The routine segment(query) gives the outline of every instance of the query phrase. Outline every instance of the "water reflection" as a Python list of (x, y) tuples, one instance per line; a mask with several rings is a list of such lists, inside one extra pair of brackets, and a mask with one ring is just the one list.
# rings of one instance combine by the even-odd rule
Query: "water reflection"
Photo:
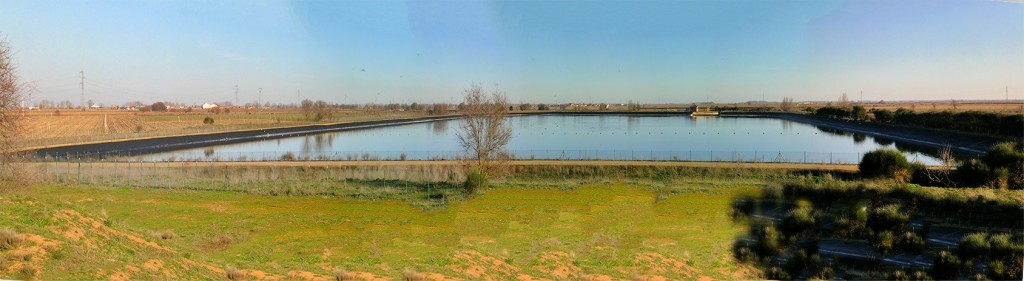
[(854, 141), (854, 143), (860, 144), (864, 142), (865, 141), (867, 137), (865, 134), (859, 133), (853, 133), (852, 137)]
[(435, 135), (443, 135), (447, 134), (449, 121), (447, 120), (442, 120), (434, 122), (428, 123), (431, 131)]
[(303, 142), (301, 146), (301, 153), (308, 155), (313, 153), (326, 152), (331, 151), (331, 148), (333, 145), (335, 134), (317, 134), (319, 135), (305, 136), (303, 138)]
[(627, 116), (627, 132), (635, 132), (637, 128), (638, 126), (639, 128), (640, 117), (636, 116)]

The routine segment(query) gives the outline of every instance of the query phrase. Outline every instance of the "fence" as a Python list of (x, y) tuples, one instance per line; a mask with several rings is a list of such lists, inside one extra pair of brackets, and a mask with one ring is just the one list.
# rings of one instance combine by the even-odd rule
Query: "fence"
[(26, 171), (44, 181), (67, 184), (83, 184), (101, 186), (126, 186), (205, 190), (232, 190), (251, 191), (255, 188), (289, 189), (316, 194), (330, 194), (349, 181), (381, 181), (381, 187), (400, 187), (415, 183), (460, 182), (466, 177), (458, 165), (451, 164), (439, 165), (355, 165), (342, 166), (328, 165), (307, 165), (317, 163), (311, 162), (268, 163), (264, 165), (241, 165), (225, 162), (125, 162), (83, 161), (76, 162), (27, 163)]
[[(342, 151), (320, 152), (218, 152), (213, 148), (202, 151), (174, 152), (136, 155), (128, 154), (103, 154), (87, 153), (43, 156), (38, 158), (38, 162), (67, 162), (90, 161), (115, 162), (253, 162), (276, 161), (365, 161), (448, 160), (460, 159), (462, 152), (458, 151)], [(668, 151), (650, 150), (645, 151), (637, 150), (515, 150), (510, 153), (512, 160), (602, 160), (625, 161), (674, 161), (699, 162), (773, 163), (840, 164), (855, 164), (860, 162), (863, 153), (803, 152), (771, 151), (747, 151), (679, 150)], [(930, 164), (935, 160), (928, 158), (921, 159), (916, 155), (910, 155), (910, 161), (920, 161)]]

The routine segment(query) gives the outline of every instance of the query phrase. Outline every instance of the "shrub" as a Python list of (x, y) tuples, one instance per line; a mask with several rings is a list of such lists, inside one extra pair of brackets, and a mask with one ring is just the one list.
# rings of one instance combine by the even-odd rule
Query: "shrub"
[(1024, 254), (1024, 247), (1021, 245), (1011, 241), (1011, 235), (1006, 233), (998, 234), (991, 235), (989, 239), (990, 249), (990, 257), (994, 259), (1007, 257)]
[[(1012, 189), (1020, 189), (1024, 188), (1024, 148), (1022, 148), (1020, 143), (1003, 142), (992, 147), (985, 156), (985, 162), (997, 172), (996, 177), (1000, 182)], [(1007, 169), (1004, 173), (1000, 169)]]
[(957, 247), (956, 254), (961, 258), (965, 260), (971, 260), (985, 255), (991, 249), (991, 245), (985, 233), (971, 233), (962, 238)]
[(208, 116), (204, 118), (203, 123), (208, 125), (212, 125), (214, 123), (214, 119), (212, 117)]
[(153, 232), (152, 235), (162, 240), (169, 240), (173, 239), (177, 236), (176, 235), (173, 231), (168, 229), (169, 230), (159, 231)]
[(295, 161), (296, 158), (293, 152), (287, 152), (283, 154), (282, 154), (280, 158), (281, 161)]
[(1021, 167), (1024, 163), (1024, 152), (1019, 149), (1018, 145), (1010, 142), (1003, 142), (993, 146), (986, 154), (984, 158), (985, 162), (991, 167)]
[(897, 241), (895, 236), (892, 232), (888, 230), (884, 230), (876, 233), (871, 238), (871, 246), (882, 254), (884, 255), (888, 255), (892, 252), (896, 245)]
[(765, 271), (765, 279), (780, 280), (787, 280), (792, 279), (788, 273), (788, 272), (776, 266), (774, 266)]
[(423, 276), (413, 269), (409, 268), (407, 268), (403, 270), (403, 280), (406, 281), (415, 281), (424, 280)]
[(813, 209), (810, 207), (800, 207), (789, 212), (782, 222), (781, 229), (784, 235), (788, 237), (812, 229), (815, 225), (815, 218), (813, 214)]
[(958, 167), (954, 174), (955, 176), (963, 186), (972, 187), (978, 187), (986, 185), (991, 181), (991, 176), (992, 172), (988, 165), (977, 159), (971, 159), (966, 161)]
[(922, 253), (925, 249), (925, 239), (916, 233), (910, 231), (906, 231), (899, 239), (897, 243), (896, 248), (906, 252), (918, 254)]
[(935, 258), (931, 271), (932, 277), (939, 280), (949, 280), (956, 279), (960, 274), (962, 267), (959, 258), (947, 251), (941, 251)]
[(227, 266), (225, 269), (226, 274), (228, 279), (231, 280), (242, 280), (246, 278), (246, 276), (245, 272), (233, 266)]
[(909, 214), (905, 211), (897, 204), (888, 204), (874, 209), (869, 215), (867, 226), (876, 232), (885, 230), (894, 231), (900, 231), (904, 230), (909, 222)]
[(12, 230), (8, 229), (0, 229), (0, 250), (8, 250), (16, 248), (20, 246), (24, 239), (19, 234)]
[(781, 246), (779, 242), (781, 238), (775, 228), (771, 226), (763, 226), (758, 234), (757, 241), (755, 248), (756, 252), (761, 256), (771, 256), (781, 252)]
[(355, 279), (355, 275), (349, 272), (343, 268), (338, 267), (333, 270), (333, 274), (335, 278), (336, 281), (344, 281), (353, 280)]
[(229, 246), (234, 242), (234, 238), (232, 236), (225, 234), (222, 234), (210, 237), (209, 237), (203, 241), (203, 246), (207, 249), (220, 251), (225, 249)]
[(903, 154), (896, 150), (890, 149), (879, 149), (866, 153), (863, 157), (859, 165), (859, 169), (862, 176), (866, 178), (890, 178), (902, 183), (910, 179), (912, 172), (912, 167)]
[(487, 175), (477, 170), (473, 170), (468, 174), (463, 186), (468, 194), (475, 194), (478, 190), (487, 186), (488, 184)]

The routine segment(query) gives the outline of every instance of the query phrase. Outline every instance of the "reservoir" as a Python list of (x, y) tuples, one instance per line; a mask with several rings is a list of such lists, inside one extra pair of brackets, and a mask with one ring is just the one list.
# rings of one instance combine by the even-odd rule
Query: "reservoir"
[[(899, 149), (911, 160), (936, 165), (939, 161), (906, 145), (883, 139), (774, 118), (752, 117), (693, 117), (681, 115), (541, 115), (511, 116), (507, 121), (513, 129), (513, 137), (507, 146), (515, 159), (702, 161), (823, 163), (856, 164), (865, 152), (884, 147)], [(450, 160), (461, 155), (457, 137), (462, 121), (457, 119), (362, 129), (174, 151), (140, 156), (141, 161), (260, 161), (283, 160)]]

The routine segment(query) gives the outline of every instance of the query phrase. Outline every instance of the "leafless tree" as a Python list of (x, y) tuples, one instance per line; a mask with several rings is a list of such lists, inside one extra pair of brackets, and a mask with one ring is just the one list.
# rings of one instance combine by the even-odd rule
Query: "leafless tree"
[(793, 103), (793, 98), (789, 97), (784, 97), (782, 103), (781, 101), (780, 107), (782, 111), (789, 111), (792, 109), (794, 102)]
[(306, 99), (301, 102), (301, 108), (303, 112), (305, 119), (309, 121), (319, 122), (319, 121), (331, 119), (332, 117), (332, 110), (327, 102), (321, 100), (313, 101)]
[(13, 180), (18, 180), (17, 176), (22, 174), (13, 170), (19, 167), (11, 162), (18, 161), (14, 145), (14, 140), (20, 133), (20, 114), (19, 102), (21, 101), (22, 87), (16, 74), (16, 66), (13, 61), (13, 54), (10, 46), (5, 39), (0, 38), (0, 187), (6, 182)]
[(947, 145), (938, 151), (938, 155), (941, 165), (939, 168), (925, 173), (929, 179), (933, 182), (939, 183), (948, 186), (955, 186), (958, 184), (952, 175), (958, 163), (953, 154), (950, 146)]
[(506, 147), (512, 136), (512, 128), (507, 122), (509, 103), (506, 94), (502, 91), (496, 90), (489, 95), (485, 93), (481, 86), (475, 84), (464, 91), (464, 106), (462, 110), (464, 118), (458, 133), (458, 141), (465, 155), (464, 160), (465, 166), (471, 170), (476, 170), (487, 175), (494, 175), (499, 172), (499, 168), (510, 157)]

